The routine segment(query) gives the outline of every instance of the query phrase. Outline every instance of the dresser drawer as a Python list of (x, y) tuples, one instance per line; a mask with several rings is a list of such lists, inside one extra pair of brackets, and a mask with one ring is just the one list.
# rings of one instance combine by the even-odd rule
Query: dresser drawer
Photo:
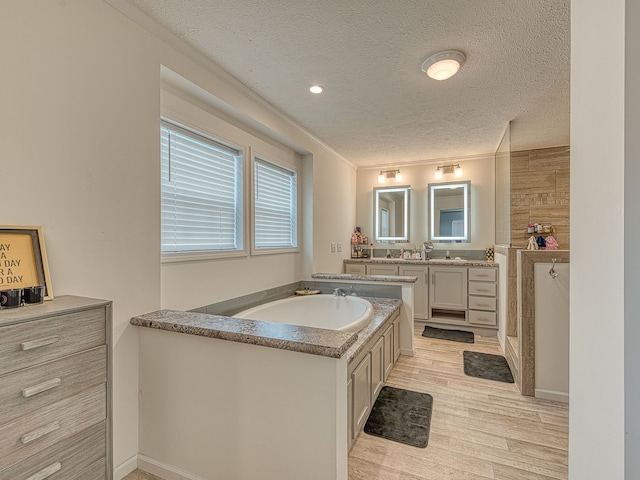
[(88, 467), (77, 475), (78, 476), (69, 477), (68, 480), (106, 480), (106, 462), (104, 458), (103, 458)]
[[(32, 478), (38, 478), (54, 480), (62, 480), (81, 479), (86, 480), (95, 478), (100, 479), (105, 477), (106, 469), (104, 457), (106, 445), (106, 422), (102, 422), (58, 443), (0, 472), (0, 480), (26, 480)], [(97, 470), (101, 464), (102, 476), (98, 476), (94, 472), (92, 476), (83, 476), (88, 470), (93, 471)]]
[(496, 311), (496, 298), (494, 297), (468, 296), (469, 310), (479, 310)]
[(0, 425), (29, 414), (49, 404), (74, 395), (90, 387), (106, 383), (107, 374), (107, 357), (105, 345), (90, 350), (0, 376)]
[(100, 308), (43, 319), (0, 328), (0, 375), (37, 364), (45, 362), (101, 345), (106, 344), (105, 319), (105, 310)]
[(482, 281), (495, 282), (496, 278), (496, 268), (469, 268), (468, 275), (468, 280), (475, 280)]
[(20, 462), (57, 443), (105, 420), (106, 416), (106, 385), (100, 385), (84, 391), (79, 394), (54, 403), (40, 409), (29, 415), (0, 426), (0, 458), (5, 466)]
[(479, 311), (473, 310), (469, 312), (469, 324), (492, 326), (497, 326), (497, 321), (496, 312), (492, 311)]
[(496, 284), (491, 282), (474, 282), (470, 281), (468, 285), (468, 293), (471, 295), (496, 296)]

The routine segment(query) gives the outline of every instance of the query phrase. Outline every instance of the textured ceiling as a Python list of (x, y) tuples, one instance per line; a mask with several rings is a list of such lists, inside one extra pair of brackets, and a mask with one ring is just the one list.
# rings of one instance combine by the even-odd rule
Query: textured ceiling
[[(349, 161), (358, 166), (406, 163), (494, 153), (508, 124), (512, 120), (512, 148), (516, 150), (569, 144), (569, 81), (570, 33), (569, 0), (344, 0), (130, 0), (140, 9), (218, 64), (260, 96), (321, 139)], [(457, 75), (442, 83), (428, 78), (419, 68), (426, 57), (447, 48), (464, 51), (468, 60)], [(325, 94), (311, 95), (307, 89), (314, 82), (325, 86)]]

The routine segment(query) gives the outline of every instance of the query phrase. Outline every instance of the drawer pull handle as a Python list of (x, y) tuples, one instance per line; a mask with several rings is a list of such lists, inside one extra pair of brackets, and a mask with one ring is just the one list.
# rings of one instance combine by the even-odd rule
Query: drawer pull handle
[(61, 424), (57, 421), (51, 423), (33, 431), (22, 436), (21, 439), (22, 444), (25, 445), (42, 437), (43, 436), (55, 431), (59, 429)]
[(56, 343), (60, 340), (58, 336), (51, 336), (43, 338), (29, 341), (21, 343), (21, 350), (26, 351), (38, 348)]
[(490, 275), (486, 274), (476, 274), (477, 277), (487, 277)]
[(25, 399), (35, 395), (52, 389), (62, 384), (60, 378), (55, 378), (50, 380), (49, 380), (40, 384), (29, 387), (22, 390), (22, 395)]
[(49, 477), (55, 473), (61, 470), (62, 467), (60, 462), (56, 462), (31, 476), (25, 480), (43, 480)]
[(478, 288), (477, 291), (482, 292), (489, 292), (489, 290), (488, 289), (484, 289)]
[(478, 303), (478, 306), (484, 306), (486, 307), (491, 306), (489, 304), (485, 303)]

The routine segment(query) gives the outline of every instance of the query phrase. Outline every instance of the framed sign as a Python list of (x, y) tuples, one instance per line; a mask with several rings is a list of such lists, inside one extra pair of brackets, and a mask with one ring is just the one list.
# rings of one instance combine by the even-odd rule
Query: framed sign
[(0, 290), (41, 286), (45, 286), (45, 300), (51, 300), (53, 296), (42, 228), (30, 226), (0, 226)]

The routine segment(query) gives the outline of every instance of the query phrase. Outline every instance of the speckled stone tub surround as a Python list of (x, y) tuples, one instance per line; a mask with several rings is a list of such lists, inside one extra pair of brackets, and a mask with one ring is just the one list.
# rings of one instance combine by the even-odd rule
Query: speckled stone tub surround
[(365, 297), (374, 306), (374, 316), (370, 323), (357, 333), (347, 333), (339, 331), (235, 318), (217, 315), (171, 310), (162, 310), (131, 318), (131, 325), (180, 333), (207, 337), (317, 355), (335, 358), (340, 358), (347, 353), (349, 361), (355, 357), (370, 336), (377, 332), (384, 322), (400, 308), (402, 301), (398, 299), (390, 299)]

